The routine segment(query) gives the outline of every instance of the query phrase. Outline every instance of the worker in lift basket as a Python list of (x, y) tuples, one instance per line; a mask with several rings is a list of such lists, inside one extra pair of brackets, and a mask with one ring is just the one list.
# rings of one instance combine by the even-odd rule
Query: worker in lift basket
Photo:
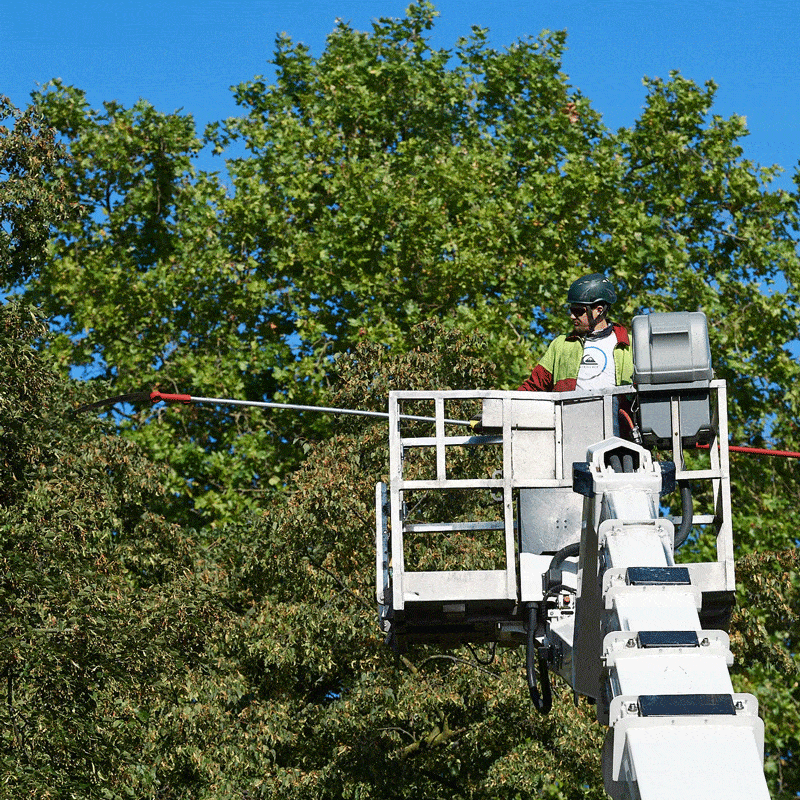
[[(625, 327), (608, 319), (609, 310), (618, 297), (611, 282), (599, 272), (581, 277), (571, 284), (567, 297), (568, 308), (573, 330), (554, 339), (542, 358), (518, 389), (524, 391), (556, 391), (591, 390), (632, 383), (633, 363), (629, 336)], [(622, 436), (630, 433), (630, 415), (624, 397), (621, 401), (623, 423), (621, 427)]]

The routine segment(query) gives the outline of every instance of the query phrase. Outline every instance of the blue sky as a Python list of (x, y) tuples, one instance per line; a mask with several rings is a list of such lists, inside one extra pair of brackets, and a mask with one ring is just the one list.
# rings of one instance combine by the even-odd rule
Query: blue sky
[[(567, 29), (569, 39), (563, 68), (571, 83), (590, 99), (611, 129), (634, 123), (644, 100), (643, 75), (665, 77), (674, 69), (701, 83), (712, 78), (719, 86), (715, 110), (721, 115), (744, 114), (751, 133), (745, 142), (745, 156), (763, 165), (778, 163), (787, 171), (777, 185), (788, 189), (800, 158), (800, 100), (798, 89), (800, 70), (800, 12), (794, 0), (592, 0), (485, 2), (442, 0), (434, 5), (441, 14), (433, 34), (434, 45), (449, 48), (474, 25), (490, 28), (489, 42), (498, 49), (544, 29)], [(0, 90), (20, 106), (27, 104), (31, 90), (55, 76), (86, 91), (93, 106), (112, 99), (129, 106), (142, 96), (163, 112), (181, 109), (193, 115), (200, 131), (206, 123), (237, 114), (229, 87), (259, 75), (271, 75), (270, 59), (276, 34), (284, 31), (319, 54), (338, 17), (365, 31), (378, 16), (403, 16), (408, 0), (163, 0), (159, 3), (124, 0), (77, 0), (67, 3), (50, 0), (4, 1), (0, 10), (0, 28), (3, 32)]]

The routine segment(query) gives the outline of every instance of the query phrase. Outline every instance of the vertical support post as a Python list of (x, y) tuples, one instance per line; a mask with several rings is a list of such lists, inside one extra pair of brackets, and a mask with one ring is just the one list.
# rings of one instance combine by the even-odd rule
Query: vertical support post
[(606, 438), (616, 435), (615, 432), (616, 428), (613, 410), (614, 408), (614, 395), (604, 395), (602, 399), (603, 403), (603, 414), (605, 438)]
[(397, 611), (404, 609), (404, 595), (403, 591), (404, 573), (404, 563), (402, 525), (403, 492), (398, 488), (401, 484), (403, 472), (403, 456), (400, 430), (399, 401), (390, 395), (389, 406), (390, 483), (391, 489), (390, 493), (392, 544), (392, 577), (393, 593), (392, 602), (393, 608)]
[(718, 428), (718, 450), (720, 479), (712, 482), (718, 492), (716, 513), (721, 522), (717, 537), (717, 558), (724, 563), (731, 590), (734, 585), (734, 563), (731, 496), (730, 491), (730, 470), (728, 436), (727, 413), (722, 413), (727, 407), (727, 392), (726, 387), (724, 383), (717, 388)]
[(503, 446), (503, 507), (504, 511), (506, 590), (507, 598), (512, 599), (517, 599), (517, 585), (516, 543), (514, 532), (513, 488), (513, 469), (511, 425), (512, 421), (512, 400), (505, 397), (502, 401)]
[(670, 398), (671, 422), (672, 453), (673, 463), (675, 463), (677, 472), (682, 472), (685, 468), (685, 462), (683, 452), (683, 446), (681, 433), (680, 402), (678, 396), (672, 395)]
[[(559, 402), (554, 405), (555, 419), (555, 472), (554, 477), (559, 480), (563, 479), (565, 471), (563, 461), (563, 421), (562, 406)], [(571, 465), (569, 465), (569, 469), (571, 472)]]
[(389, 585), (389, 574), (391, 562), (389, 552), (389, 535), (388, 518), (386, 513), (388, 504), (386, 483), (377, 482), (375, 495), (376, 515), (376, 598), (379, 606), (387, 606), (390, 598), (386, 595)]
[(439, 396), (435, 398), (435, 424), (437, 481), (446, 481), (446, 459), (444, 439), (445, 432), (444, 429), (444, 398)]

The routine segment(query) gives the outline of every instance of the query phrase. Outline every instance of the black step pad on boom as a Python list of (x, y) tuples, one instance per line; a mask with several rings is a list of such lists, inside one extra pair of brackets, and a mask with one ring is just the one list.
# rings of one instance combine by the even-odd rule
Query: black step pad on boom
[(626, 571), (626, 582), (630, 585), (691, 585), (688, 567), (629, 567)]
[(640, 631), (638, 634), (639, 645), (643, 648), (667, 648), (690, 647), (700, 647), (696, 631), (689, 630), (687, 631)]
[(732, 696), (728, 694), (687, 694), (683, 695), (643, 695), (638, 697), (640, 717), (654, 717), (728, 715), (735, 716), (736, 712)]

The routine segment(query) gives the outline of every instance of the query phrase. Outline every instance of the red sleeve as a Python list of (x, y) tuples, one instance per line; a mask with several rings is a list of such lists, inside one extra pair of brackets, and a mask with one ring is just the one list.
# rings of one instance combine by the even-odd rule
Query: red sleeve
[(533, 370), (530, 375), (518, 388), (519, 391), (553, 391), (553, 387), (552, 374), (539, 363)]

